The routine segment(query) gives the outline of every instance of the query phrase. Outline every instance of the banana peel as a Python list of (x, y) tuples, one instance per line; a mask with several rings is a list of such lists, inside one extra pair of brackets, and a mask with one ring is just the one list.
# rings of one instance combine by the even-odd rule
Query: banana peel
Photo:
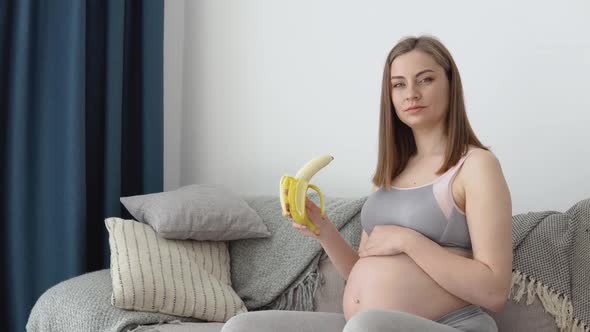
[[(290, 211), (293, 220), (299, 224), (307, 226), (311, 231), (317, 235), (319, 234), (316, 226), (309, 218), (307, 214), (306, 204), (307, 193), (308, 187), (314, 190), (318, 193), (320, 200), (321, 217), (325, 216), (324, 198), (322, 192), (316, 185), (309, 183), (312, 177), (320, 170), (329, 164), (334, 158), (330, 155), (322, 155), (311, 160), (300, 169), (295, 176), (285, 175), (280, 179), (280, 199), (283, 216), (287, 217)], [(289, 204), (289, 212), (286, 207), (287, 203)]]

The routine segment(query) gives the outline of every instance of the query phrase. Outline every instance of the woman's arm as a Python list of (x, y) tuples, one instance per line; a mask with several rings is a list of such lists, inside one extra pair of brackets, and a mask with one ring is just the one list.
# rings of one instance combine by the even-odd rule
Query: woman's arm
[[(347, 280), (350, 272), (359, 258), (358, 254), (344, 239), (332, 222), (329, 222), (330, 227), (320, 233), (319, 239), (321, 244), (334, 266), (344, 279)], [(363, 249), (368, 239), (368, 235), (363, 229), (359, 246), (359, 252)], [(372, 192), (376, 191), (379, 187), (373, 186)]]
[(432, 278), (444, 289), (468, 302), (479, 305), (496, 312), (502, 310), (506, 301), (511, 284), (512, 262), (512, 209), (510, 193), (498, 161), (490, 152), (482, 150), (476, 152), (466, 160), (463, 166), (466, 201), (466, 214), (473, 251), (473, 259), (462, 257), (451, 253), (418, 232), (410, 232), (402, 250), (410, 257)]
[[(345, 280), (347, 280), (350, 272), (357, 261), (358, 261), (359, 257), (358, 253), (349, 245), (339, 232), (335, 226), (331, 226), (329, 231), (325, 231), (320, 234), (319, 239), (322, 246), (337, 270)], [(367, 233), (363, 230), (363, 233), (361, 237), (361, 241), (359, 248), (363, 246), (367, 238)]]

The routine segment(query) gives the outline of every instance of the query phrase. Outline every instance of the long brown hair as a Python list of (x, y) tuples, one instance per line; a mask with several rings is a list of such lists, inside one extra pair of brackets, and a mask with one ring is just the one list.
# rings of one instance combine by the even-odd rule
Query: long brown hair
[(372, 180), (373, 184), (379, 187), (383, 186), (388, 191), (394, 178), (400, 174), (406, 166), (410, 157), (416, 153), (416, 146), (412, 130), (400, 120), (396, 113), (391, 98), (391, 65), (395, 58), (413, 50), (418, 50), (430, 55), (445, 70), (446, 76), (449, 81), (450, 91), (448, 110), (446, 117), (446, 128), (447, 140), (444, 164), (438, 169), (437, 174), (442, 174), (457, 163), (471, 144), (483, 149), (488, 150), (478, 139), (471, 128), (466, 113), (461, 80), (458, 69), (449, 51), (436, 37), (425, 35), (418, 37), (404, 37), (392, 48), (386, 59), (383, 72), (379, 127), (379, 143), (377, 168)]

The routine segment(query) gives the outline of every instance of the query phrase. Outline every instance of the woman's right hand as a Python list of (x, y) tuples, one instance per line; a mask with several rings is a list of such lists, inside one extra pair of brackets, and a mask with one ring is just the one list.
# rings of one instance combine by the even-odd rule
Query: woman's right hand
[[(292, 227), (307, 236), (313, 237), (319, 240), (322, 235), (322, 232), (327, 232), (329, 228), (333, 226), (326, 213), (324, 217), (321, 216), (321, 209), (312, 201), (306, 197), (306, 211), (307, 215), (311, 221), (315, 224), (318, 234), (313, 233), (307, 226), (292, 221)], [(290, 208), (287, 202), (286, 207), (287, 211), (289, 212), (288, 217), (292, 219), (289, 208)], [(284, 191), (288, 194), (288, 188)]]

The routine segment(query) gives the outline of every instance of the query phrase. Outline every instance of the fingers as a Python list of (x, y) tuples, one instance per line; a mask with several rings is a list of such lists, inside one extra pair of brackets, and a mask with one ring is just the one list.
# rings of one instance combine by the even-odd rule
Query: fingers
[(292, 226), (305, 235), (310, 236), (312, 236), (316, 238), (319, 236), (319, 231), (318, 229), (318, 234), (315, 233), (310, 230), (307, 226), (299, 224), (295, 222), (292, 222)]
[[(286, 204), (285, 202), (286, 209), (288, 213), (288, 217), (291, 218), (292, 218), (292, 216), (290, 212), (289, 205), (288, 201)], [(285, 189), (285, 195), (288, 195), (288, 189)]]
[(302, 225), (293, 221), (292, 224), (293, 227), (299, 230), (305, 231), (303, 230), (308, 230), (308, 228), (304, 225)]
[[(306, 195), (306, 204), (311, 203), (313, 203), (313, 201), (311, 201)], [(284, 192), (284, 194), (288, 196), (289, 189), (285, 189)], [(287, 205), (288, 207), (288, 202)]]
[[(312, 213), (315, 213), (315, 211), (319, 211), (319, 210), (313, 201), (311, 201), (306, 195), (306, 200), (305, 205), (308, 211)], [(285, 207), (289, 218), (292, 218), (292, 215), (290, 211), (290, 206), (288, 202), (285, 202)], [(287, 189), (284, 190), (285, 195), (288, 195), (289, 190)]]
[(292, 218), (292, 216), (290, 212), (289, 205), (288, 203), (284, 204), (286, 205), (286, 209), (288, 213), (288, 217), (291, 218)]
[[(303, 225), (300, 224), (293, 221), (292, 223), (292, 227), (303, 233), (304, 235), (311, 236), (318, 238), (319, 234), (319, 230), (317, 230), (318, 234), (315, 233), (310, 230), (307, 226)], [(307, 196), (306, 199), (306, 207), (309, 212), (311, 212), (313, 207), (313, 203)], [(290, 211), (290, 207), (288, 202), (285, 202), (285, 207), (289, 218), (293, 218), (291, 213)], [(283, 194), (288, 195), (289, 190), (285, 189)]]
[(311, 212), (311, 211), (315, 211), (316, 209), (316, 207), (315, 207), (313, 202), (307, 198), (306, 197), (306, 202), (305, 204), (307, 209)]

